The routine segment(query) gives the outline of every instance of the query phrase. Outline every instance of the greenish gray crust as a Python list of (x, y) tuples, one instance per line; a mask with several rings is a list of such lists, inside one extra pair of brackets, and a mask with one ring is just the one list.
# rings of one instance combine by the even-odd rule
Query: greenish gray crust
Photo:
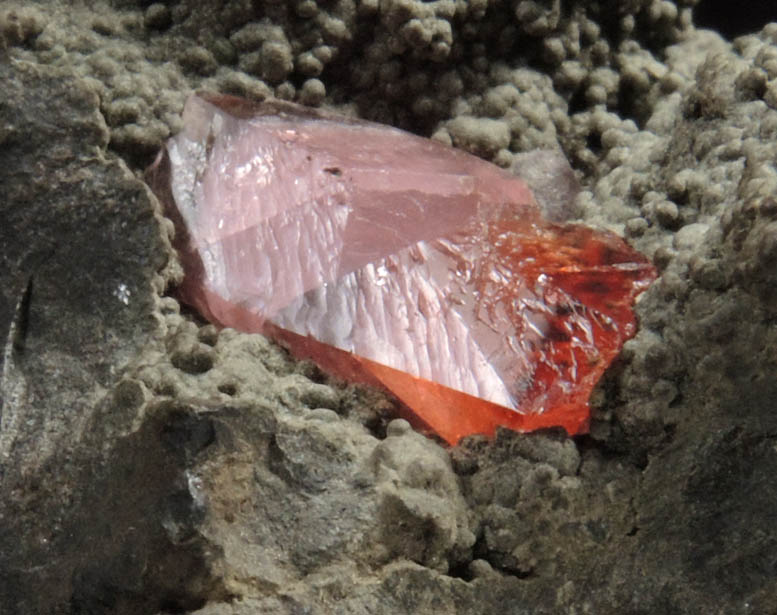
[[(729, 43), (713, 33), (693, 29), (689, 2), (634, 0), (623, 2), (361, 0), (273, 2), (71, 2), (4, 2), (0, 8), (2, 244), (0, 331), (3, 342), (0, 388), (0, 580), (0, 606), (17, 613), (278, 613), (736, 614), (777, 612), (775, 511), (777, 362), (777, 24)], [(392, 402), (375, 392), (332, 381), (310, 363), (297, 363), (264, 338), (202, 324), (164, 293), (181, 275), (168, 240), (173, 226), (159, 215), (157, 202), (138, 178), (168, 136), (178, 130), (184, 98), (198, 87), (260, 100), (272, 96), (408, 128), (510, 167), (519, 153), (538, 148), (562, 148), (584, 187), (572, 209), (586, 222), (620, 232), (655, 262), (662, 275), (637, 304), (641, 328), (596, 391), (591, 435), (572, 440), (557, 432), (472, 437), (447, 450), (390, 417)]]

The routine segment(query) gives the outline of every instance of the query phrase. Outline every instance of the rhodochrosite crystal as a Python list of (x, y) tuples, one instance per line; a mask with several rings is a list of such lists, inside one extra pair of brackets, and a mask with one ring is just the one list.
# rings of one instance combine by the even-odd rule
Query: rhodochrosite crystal
[(520, 430), (562, 425), (572, 435), (586, 430), (589, 418), (588, 398), (600, 376), (635, 330), (632, 301), (656, 276), (651, 265), (616, 236), (583, 226), (547, 222), (527, 185), (515, 176), (474, 156), (390, 127), (337, 117), (281, 102), (256, 104), (229, 97), (194, 95), (186, 103), (182, 132), (170, 140), (148, 177), (177, 226), (177, 244), (186, 273), (179, 296), (213, 323), (273, 336), (298, 356), (310, 358), (337, 376), (387, 388), (401, 401), (405, 417), (452, 443), (471, 433), (492, 433), (500, 425)]

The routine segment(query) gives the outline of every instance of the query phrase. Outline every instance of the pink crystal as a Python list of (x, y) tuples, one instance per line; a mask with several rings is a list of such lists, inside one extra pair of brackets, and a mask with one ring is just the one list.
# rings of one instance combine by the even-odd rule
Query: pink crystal
[(452, 443), (471, 433), (492, 433), (497, 425), (526, 430), (559, 425), (576, 434), (587, 429), (590, 391), (636, 327), (630, 304), (655, 276), (654, 268), (616, 236), (577, 225), (561, 225), (546, 221), (526, 184), (506, 171), (461, 151), (385, 126), (337, 117), (278, 102), (257, 105), (233, 98), (193, 95), (185, 105), (183, 131), (168, 142), (165, 154), (149, 172), (150, 181), (177, 225), (177, 242), (186, 274), (179, 296), (213, 323), (274, 336), (298, 356), (311, 358), (338, 376), (388, 388), (402, 403), (407, 417)]

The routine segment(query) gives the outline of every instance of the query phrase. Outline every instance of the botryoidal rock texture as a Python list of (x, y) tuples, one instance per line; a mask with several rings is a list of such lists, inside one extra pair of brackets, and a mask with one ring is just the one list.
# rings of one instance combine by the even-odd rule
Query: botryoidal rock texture
[[(266, 3), (247, 1), (142, 3), (29, 2), (0, 5), (1, 160), (0, 384), (0, 611), (25, 614), (180, 613), (481, 613), (540, 614), (769, 613), (777, 611), (776, 413), (777, 129), (777, 25), (729, 43), (712, 33), (693, 30), (688, 3), (647, 0), (624, 2), (419, 2), (410, 0)], [(620, 231), (654, 260), (663, 274), (637, 305), (642, 328), (600, 387), (590, 436), (574, 440), (554, 432), (470, 439), (448, 450), (390, 419), (391, 402), (374, 392), (331, 381), (312, 364), (295, 362), (266, 339), (200, 323), (163, 292), (180, 275), (168, 238), (173, 229), (138, 176), (168, 135), (176, 130), (183, 99), (198, 86), (260, 99), (272, 95), (385, 121), (452, 143), (507, 167), (526, 149), (561, 145), (585, 186), (576, 206), (583, 220)]]

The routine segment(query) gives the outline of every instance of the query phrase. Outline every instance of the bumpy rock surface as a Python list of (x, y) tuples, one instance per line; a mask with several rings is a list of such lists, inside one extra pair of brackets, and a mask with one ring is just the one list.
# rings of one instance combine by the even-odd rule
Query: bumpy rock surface
[[(777, 610), (774, 530), (777, 334), (774, 327), (777, 247), (777, 25), (728, 43), (714, 33), (694, 30), (688, 2), (381, 1), (295, 2), (94, 2), (5, 2), (0, 8), (2, 234), (0, 329), (3, 346), (0, 388), (0, 605), (4, 612), (33, 613), (481, 613), (769, 613)], [(332, 382), (311, 364), (294, 362), (264, 338), (200, 324), (163, 293), (179, 274), (155, 200), (136, 177), (174, 130), (186, 95), (202, 87), (259, 99), (271, 94), (409, 128), (510, 167), (522, 151), (560, 144), (584, 185), (574, 209), (588, 222), (623, 232), (663, 273), (637, 306), (642, 326), (600, 388), (591, 436), (573, 441), (555, 433), (472, 438), (448, 450), (390, 421), (391, 402), (373, 392)]]

